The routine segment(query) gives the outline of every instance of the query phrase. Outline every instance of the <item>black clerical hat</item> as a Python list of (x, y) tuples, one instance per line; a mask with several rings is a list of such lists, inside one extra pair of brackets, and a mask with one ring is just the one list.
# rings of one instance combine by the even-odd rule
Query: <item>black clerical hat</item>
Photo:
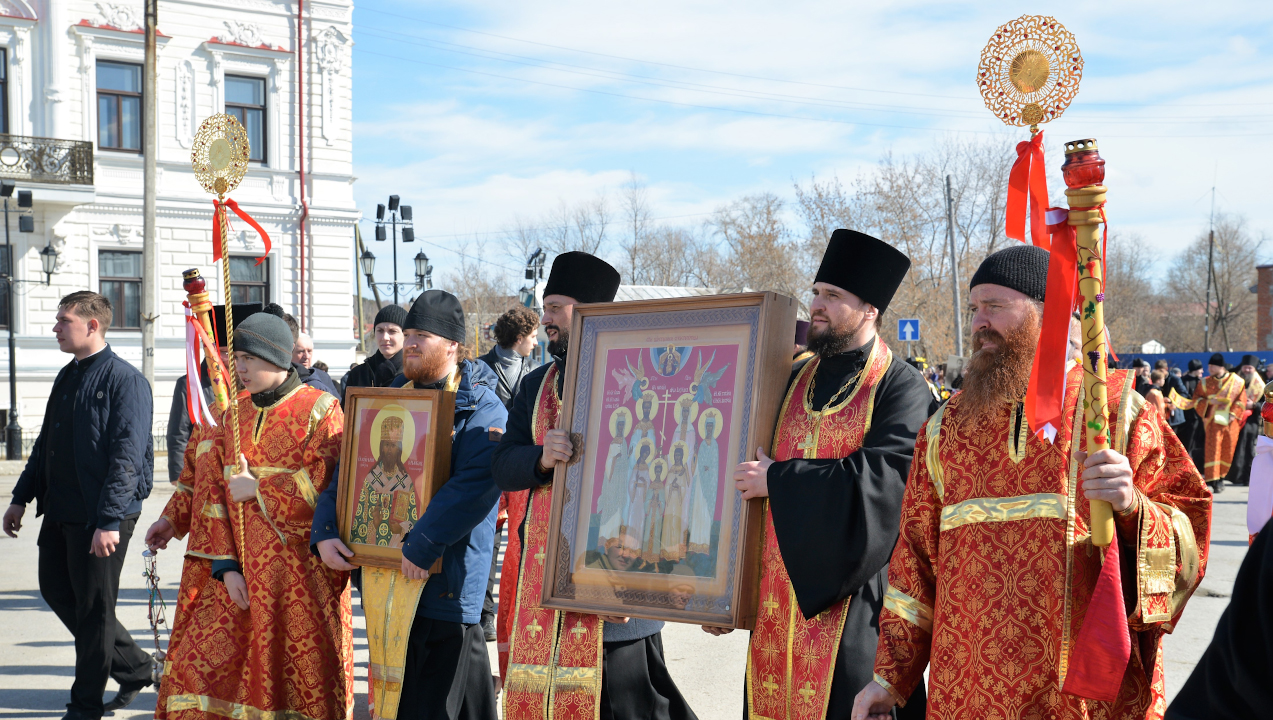
[(573, 299), (578, 303), (612, 302), (620, 284), (620, 275), (617, 270), (600, 258), (584, 252), (573, 251), (560, 254), (554, 259), (548, 280), (544, 288), (543, 295), (562, 295)]
[(1258, 368), (1261, 363), (1259, 358), (1252, 354), (1245, 354), (1239, 364), (1245, 366), (1247, 365)]
[(1225, 360), (1222, 354), (1218, 353), (1214, 353), (1210, 358), (1208, 362), (1209, 365), (1213, 365), (1225, 367), (1226, 365)]
[(1189, 360), (1187, 366), (1189, 371), (1201, 370), (1203, 366), (1201, 361), (1195, 358)]
[[(215, 305), (213, 309), (213, 319), (216, 343), (221, 347), (226, 346), (226, 321), (224, 305)], [(232, 315), (236, 326), (250, 316), (262, 311), (263, 306), (259, 303), (237, 303), (233, 305)]]
[(853, 294), (863, 301), (875, 306), (880, 312), (885, 311), (909, 269), (911, 262), (906, 255), (881, 240), (853, 230), (838, 229), (833, 232), (814, 280), (836, 286)]
[(1031, 245), (1015, 244), (991, 254), (985, 258), (970, 281), (970, 289), (982, 284), (995, 284), (1018, 291), (1041, 303), (1045, 300), (1049, 260), (1049, 253), (1041, 248)]
[(465, 342), (465, 319), (462, 306), (458, 298), (450, 293), (439, 289), (432, 289), (424, 292), (417, 298), (406, 315), (402, 329), (424, 331), (460, 343)]

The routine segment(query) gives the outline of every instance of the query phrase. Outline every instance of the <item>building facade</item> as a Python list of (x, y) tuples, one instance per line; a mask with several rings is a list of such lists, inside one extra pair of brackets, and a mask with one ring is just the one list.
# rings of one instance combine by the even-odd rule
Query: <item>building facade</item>
[[(313, 336), (318, 357), (337, 369), (353, 361), (355, 344), (351, 307), (354, 224), (359, 216), (353, 201), (351, 92), (352, 4), (349, 0), (271, 0), (163, 0), (159, 3), (157, 87), (145, 86), (142, 0), (0, 0), (0, 177), (32, 192), (32, 208), (20, 211), (12, 201), (9, 224), (18, 294), (12, 315), (17, 342), (18, 416), (27, 437), (38, 431), (53, 379), (70, 358), (59, 352), (51, 332), (59, 297), (87, 288), (110, 296), (116, 318), (106, 337), (114, 351), (141, 368), (143, 201), (142, 104), (147, 92), (156, 92), (158, 122), (157, 195), (157, 314), (155, 322), (155, 435), (161, 439), (176, 380), (185, 373), (182, 270), (200, 267), (216, 302), (222, 302), (219, 266), (212, 263), (212, 197), (196, 182), (189, 159), (200, 121), (217, 112), (235, 113), (248, 131), (253, 151), (247, 176), (231, 196), (260, 223), (272, 241), (272, 250), (259, 265), (264, 246), (258, 234), (231, 214), (231, 275), (235, 302), (279, 302)], [(41, 262), (46, 246), (57, 251), (56, 272), (46, 277)], [(8, 334), (7, 298), (0, 312), (1, 334)], [(20, 233), (18, 214), (29, 214), (28, 231)], [(9, 411), (8, 391), (0, 393), (0, 408)], [(0, 354), (0, 366), (7, 370), (7, 350)]]

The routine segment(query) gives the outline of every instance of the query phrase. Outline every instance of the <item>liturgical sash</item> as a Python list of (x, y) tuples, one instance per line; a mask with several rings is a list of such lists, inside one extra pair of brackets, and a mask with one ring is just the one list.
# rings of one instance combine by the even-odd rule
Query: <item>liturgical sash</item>
[[(747, 695), (749, 720), (820, 720), (826, 716), (834, 668), (849, 603), (847, 597), (808, 620), (803, 617), (781, 556), (769, 504), (766, 500), (758, 615), (750, 640), (747, 668)], [(822, 411), (821, 416), (808, 404), (808, 391), (821, 360), (816, 355), (802, 368), (784, 400), (773, 442), (773, 460), (845, 458), (860, 448), (869, 429), (876, 388), (893, 359), (884, 342), (877, 338), (857, 385), (843, 401)]]
[[(520, 570), (512, 587), (501, 587), (501, 598), (516, 598), (504, 686), (504, 720), (596, 720), (600, 709), (603, 626), (599, 616), (551, 610), (540, 606), (544, 577), (544, 566), (551, 510), (551, 484), (514, 494), (510, 499), (509, 544), (506, 556), (520, 559)], [(537, 395), (532, 420), (532, 433), (537, 444), (542, 444), (547, 432), (557, 424), (561, 403), (556, 391), (558, 367), (555, 363), (546, 373)], [(513, 506), (527, 507), (524, 500), (526, 491), (530, 496), (524, 547), (513, 547), (518, 535)], [(501, 586), (509, 575), (501, 575)]]

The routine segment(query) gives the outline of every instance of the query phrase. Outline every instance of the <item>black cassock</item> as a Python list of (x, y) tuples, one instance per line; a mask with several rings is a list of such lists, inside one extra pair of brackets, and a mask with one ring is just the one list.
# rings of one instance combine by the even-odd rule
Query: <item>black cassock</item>
[[(902, 499), (917, 436), (938, 405), (919, 371), (896, 356), (877, 387), (869, 431), (860, 450), (843, 459), (796, 459), (773, 463), (767, 474), (770, 502), (778, 545), (802, 614), (808, 619), (845, 598), (851, 598), (833, 673), (827, 718), (849, 718), (855, 696), (872, 678), (879, 631), (878, 619), (886, 589), (889, 560), (898, 537)], [(815, 379), (811, 407), (822, 408), (867, 361), (862, 348), (821, 360)], [(898, 717), (924, 717), (925, 692), (922, 682)], [(798, 363), (788, 381), (788, 391), (802, 365)]]
[(1257, 439), (1262, 429), (1261, 411), (1263, 406), (1263, 397), (1251, 397), (1248, 384), (1247, 402), (1255, 402), (1255, 407), (1251, 411), (1239, 433), (1229, 471), (1226, 476), (1226, 480), (1229, 484), (1245, 486), (1249, 484), (1252, 462), (1254, 458)]
[[(1185, 422), (1175, 428), (1176, 433), (1189, 454), (1199, 472), (1202, 473), (1205, 463), (1204, 455), (1205, 443), (1205, 431), (1202, 419), (1194, 409), (1184, 410)], [(1186, 375), (1180, 379), (1187, 392), (1186, 399), (1192, 398), (1202, 378)]]
[(1166, 720), (1240, 720), (1273, 717), (1273, 621), (1273, 521), (1269, 521), (1257, 536), (1244, 558), (1235, 580), (1231, 602), (1223, 612), (1211, 643), (1167, 711)]

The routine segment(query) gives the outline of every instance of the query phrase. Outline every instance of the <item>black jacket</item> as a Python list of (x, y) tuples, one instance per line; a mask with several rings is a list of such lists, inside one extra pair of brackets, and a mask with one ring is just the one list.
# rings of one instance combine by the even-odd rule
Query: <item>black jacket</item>
[[(91, 524), (97, 529), (118, 530), (121, 521), (140, 513), (143, 501), (152, 489), (154, 459), (151, 433), (153, 403), (150, 385), (136, 368), (114, 354), (108, 344), (85, 372), (74, 400), (74, 426), (75, 468)], [(42, 507), (47, 484), (44, 445), (53, 411), (51, 397), (46, 409), (44, 425), (14, 490), (13, 503), (25, 505), (34, 499), (37, 503), (37, 516), (43, 513)], [(58, 374), (55, 385), (60, 382), (71, 367), (70, 362)]]
[[(192, 430), (192, 425), (187, 407), (187, 376), (183, 375), (176, 383), (173, 394), (166, 434), (166, 447), (168, 455), (168, 473), (170, 482), (174, 483), (178, 481), (184, 465), (184, 452)], [(201, 367), (200, 379), (201, 389), (209, 408), (214, 405), (210, 382), (205, 365)]]
[(316, 368), (305, 368), (303, 365), (293, 362), (291, 366), (297, 373), (301, 383), (329, 393), (338, 398), (341, 396), (340, 392), (337, 388), (335, 383), (326, 372)]
[(389, 387), (402, 369), (403, 354), (401, 350), (390, 358), (386, 358), (377, 349), (362, 363), (351, 369), (342, 380), (341, 396), (343, 404), (343, 396), (349, 387)]

